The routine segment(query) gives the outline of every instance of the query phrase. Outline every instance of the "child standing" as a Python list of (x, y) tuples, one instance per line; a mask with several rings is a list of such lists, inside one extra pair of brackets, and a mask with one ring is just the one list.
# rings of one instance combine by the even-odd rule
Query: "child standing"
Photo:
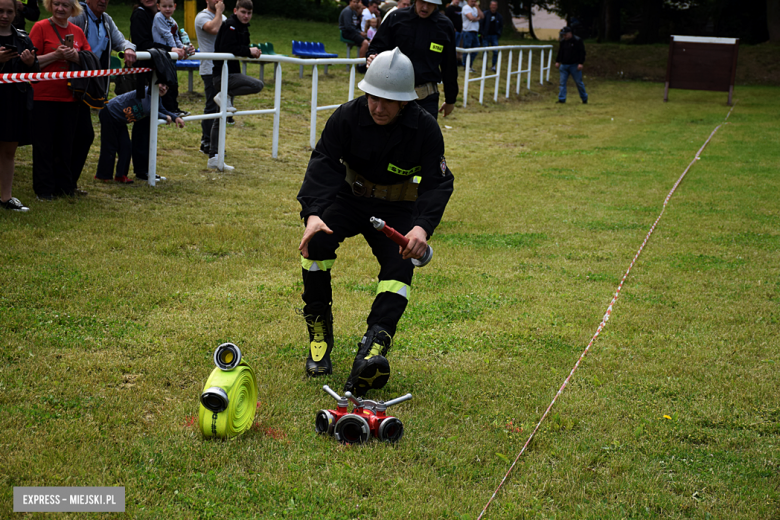
[[(191, 46), (185, 47), (179, 34), (179, 28), (177, 22), (172, 18), (172, 14), (175, 12), (176, 4), (173, 0), (157, 0), (158, 11), (154, 17), (152, 29), (153, 42), (167, 45), (173, 48), (183, 49), (188, 54), (192, 54), (194, 51)], [(180, 111), (178, 104), (178, 85), (172, 85), (163, 103), (169, 111), (181, 116), (189, 115), (189, 112)]]
[[(228, 20), (223, 23), (217, 35), (215, 46), (215, 53), (230, 53), (236, 56), (258, 58), (261, 54), (260, 48), (250, 47), (250, 37), (248, 25), (253, 13), (253, 4), (251, 0), (238, 0), (234, 13)], [(264, 83), (260, 80), (241, 74), (241, 66), (238, 60), (227, 61), (228, 71), (228, 96), (243, 96), (258, 93), (264, 88)], [(224, 165), (221, 169), (218, 160), (220, 119), (215, 119), (211, 131), (208, 169), (233, 170), (232, 166)], [(214, 98), (215, 103), (221, 107), (221, 81), (223, 61), (215, 59), (213, 63), (212, 79), (214, 88), (217, 94)], [(234, 107), (228, 107), (227, 111), (235, 111)]]
[(372, 40), (377, 31), (378, 23), (379, 22), (378, 18), (371, 18), (368, 22), (368, 26), (366, 38), (370, 41)]
[[(134, 183), (128, 176), (130, 163), (134, 150), (127, 129), (127, 125), (147, 118), (151, 113), (151, 95), (147, 86), (146, 93), (143, 99), (137, 99), (135, 91), (128, 92), (112, 99), (99, 114), (101, 126), (101, 147), (97, 170), (96, 179), (109, 183), (113, 177), (115, 157), (119, 157), (117, 165), (115, 181), (124, 184)], [(164, 116), (168, 124), (174, 123), (182, 129), (185, 123), (179, 116), (166, 110), (162, 103), (162, 99), (168, 91), (168, 87), (163, 84), (158, 85), (160, 96), (159, 115)], [(147, 149), (147, 143), (137, 143), (139, 148)], [(148, 164), (148, 150), (146, 156)]]

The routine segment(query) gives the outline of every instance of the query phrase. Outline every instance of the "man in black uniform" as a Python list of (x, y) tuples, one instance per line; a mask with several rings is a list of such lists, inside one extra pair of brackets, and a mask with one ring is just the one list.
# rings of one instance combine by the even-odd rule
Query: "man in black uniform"
[[(417, 103), (436, 118), (437, 112), (442, 112), (445, 117), (452, 112), (458, 93), (458, 72), (457, 67), (455, 30), (451, 21), (437, 9), (442, 0), (423, 1), (417, 0), (411, 8), (397, 10), (387, 16), (372, 40), (368, 52), (367, 65), (370, 67), (374, 55), (397, 47), (413, 62), (415, 77), (415, 89), (418, 95)], [(443, 82), (444, 87), (445, 101), (439, 109), (438, 82)]]
[[(360, 341), (351, 374), (343, 390), (362, 396), (371, 388), (382, 388), (389, 378), (390, 368), (386, 356), (398, 323), (407, 305), (413, 271), (412, 258), (420, 258), (427, 251), (427, 241), (440, 221), (453, 189), (453, 177), (446, 164), (443, 138), (437, 122), (415, 102), (414, 71), (410, 60), (397, 49), (379, 54), (358, 87), (367, 94), (339, 107), (329, 119), (313, 152), (298, 197), (306, 227), (300, 246), (304, 291), (302, 295), (305, 305), (303, 312), (309, 334), (309, 353), (305, 364), (307, 375), (315, 376), (332, 373), (330, 355), (333, 345), (331, 270), (336, 258), (336, 250), (345, 238), (362, 233), (380, 264), (377, 293), (367, 320), (368, 330)], [(370, 224), (371, 216), (378, 217), (409, 239), (407, 247), (402, 249)]]

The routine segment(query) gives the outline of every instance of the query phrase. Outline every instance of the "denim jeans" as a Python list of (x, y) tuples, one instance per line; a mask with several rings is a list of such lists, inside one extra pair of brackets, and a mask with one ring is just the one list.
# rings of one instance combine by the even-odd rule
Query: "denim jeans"
[(582, 78), (582, 71), (578, 70), (578, 64), (561, 64), (559, 69), (560, 73), (560, 78), (559, 101), (565, 101), (567, 96), (567, 83), (569, 75), (571, 75), (577, 87), (580, 97), (584, 103), (588, 98)]
[[(483, 47), (496, 47), (499, 45), (498, 40), (498, 35), (487, 35), (483, 37)], [(498, 51), (493, 50), (492, 65), (494, 68), (497, 64), (498, 56)], [(487, 54), (487, 51), (484, 53)]]
[[(474, 31), (463, 32), (463, 48), (467, 49), (477, 47), (479, 46), (479, 42), (478, 33)], [(470, 53), (465, 55), (464, 56), (464, 66), (467, 60), (466, 56), (471, 56), (470, 66), (473, 68), (477, 53)]]

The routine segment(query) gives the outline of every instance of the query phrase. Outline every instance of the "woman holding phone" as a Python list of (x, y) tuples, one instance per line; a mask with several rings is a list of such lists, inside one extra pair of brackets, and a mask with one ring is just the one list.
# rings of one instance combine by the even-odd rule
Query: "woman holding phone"
[[(40, 81), (34, 85), (33, 132), (33, 188), (39, 200), (50, 200), (63, 195), (86, 195), (84, 191), (78, 189), (75, 180), (80, 172), (71, 172), (71, 149), (73, 144), (75, 119), (77, 106), (72, 93), (67, 86), (68, 80)], [(36, 22), (30, 33), (30, 39), (38, 50), (38, 60), (43, 72), (68, 72), (71, 68), (71, 63), (79, 63), (79, 51), (91, 49), (82, 29), (67, 21), (69, 17), (79, 15), (82, 11), (81, 5), (75, 0), (43, 0), (44, 8), (52, 13), (52, 17)]]
[[(14, 161), (17, 145), (30, 144), (30, 124), (29, 111), (33, 108), (32, 89), (29, 83), (0, 84), (0, 111), (3, 115), (3, 121), (0, 125), (0, 208), (22, 212), (30, 210), (12, 195), (12, 187), (14, 172)], [(0, 0), (0, 73), (26, 73), (39, 71), (38, 65), (32, 43), (24, 33), (16, 29), (12, 24), (17, 11), (15, 0)]]

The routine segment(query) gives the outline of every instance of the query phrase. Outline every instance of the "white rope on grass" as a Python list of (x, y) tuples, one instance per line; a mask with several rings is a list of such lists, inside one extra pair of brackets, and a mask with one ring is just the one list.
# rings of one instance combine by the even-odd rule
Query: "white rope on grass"
[(519, 460), (527, 448), (555, 403), (567, 385), (576, 370), (605, 326), (610, 317), (623, 285), (636, 261), (664, 213), (668, 203), (675, 191), (695, 162), (700, 159), (700, 155), (717, 131), (723, 126), (733, 110), (733, 105), (723, 122), (716, 127), (698, 151), (693, 159), (675, 183), (663, 202), (662, 210), (650, 229), (622, 278), (616, 291), (595, 333), (552, 400), (521, 450), (506, 473), (498, 486), (476, 520), (481, 520)]

